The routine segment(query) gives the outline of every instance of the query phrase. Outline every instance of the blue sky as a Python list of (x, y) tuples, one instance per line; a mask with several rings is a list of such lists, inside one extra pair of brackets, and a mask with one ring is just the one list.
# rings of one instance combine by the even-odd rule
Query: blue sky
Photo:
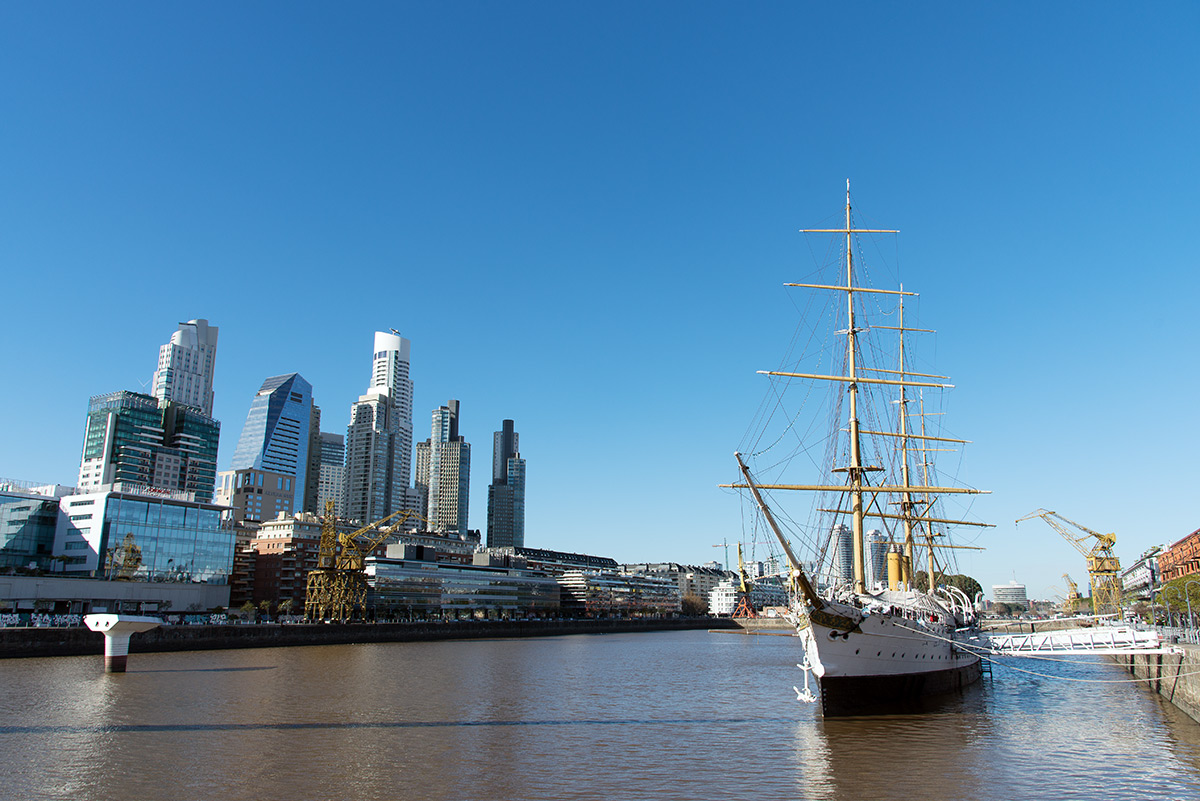
[(327, 430), (340, 431), (369, 377), (372, 331), (396, 328), (412, 341), (416, 436), (426, 437), (429, 411), (453, 396), (463, 402), (462, 432), (474, 446), (471, 525), (484, 529), (492, 434), (504, 416), (515, 419), (529, 471), (527, 544), (617, 557), (699, 563), (722, 555), (711, 544), (741, 536), (741, 503), (715, 485), (736, 478), (732, 456), (768, 387), (754, 371), (778, 365), (804, 304), (781, 285), (813, 271), (815, 243), (796, 231), (837, 221), (848, 177), (862, 221), (903, 232), (879, 246), (921, 298), (921, 321), (937, 329), (935, 366), (954, 378), (950, 429), (970, 441), (959, 476), (991, 491), (971, 512), (998, 526), (980, 540), (991, 549), (960, 562), (985, 585), (1023, 580), (1035, 596), (1051, 595), (1066, 571), (1083, 584), (1084, 560), (1042, 523), (1011, 524), (1040, 505), (1117, 536), (1122, 560), (1200, 527), (1195, 504), (1197, 153), (1196, 6), (926, 4), (664, 3), (177, 4), (7, 4), (0, 8), (0, 254), (4, 277), (0, 476), (74, 483), (88, 396), (148, 382), (158, 350), (180, 320), (204, 316), (221, 328), (215, 395), (226, 468), (254, 392), (265, 376), (299, 370), (312, 384)]

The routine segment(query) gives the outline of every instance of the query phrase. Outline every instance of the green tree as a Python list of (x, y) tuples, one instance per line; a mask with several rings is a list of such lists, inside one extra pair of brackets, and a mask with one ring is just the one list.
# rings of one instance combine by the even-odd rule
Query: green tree
[(256, 608), (255, 604), (251, 601), (246, 601), (239, 609), (243, 617), (248, 620), (255, 614)]

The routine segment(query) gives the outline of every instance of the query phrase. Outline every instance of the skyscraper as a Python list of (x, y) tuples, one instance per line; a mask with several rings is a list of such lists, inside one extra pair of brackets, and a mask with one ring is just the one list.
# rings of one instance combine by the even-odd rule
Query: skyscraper
[(172, 401), (197, 408), (207, 417), (212, 417), (214, 396), (213, 383), (218, 335), (218, 327), (209, 325), (207, 319), (195, 319), (179, 325), (178, 329), (160, 349), (157, 368), (153, 376), (153, 396), (162, 401)]
[(417, 510), (418, 504), (410, 486), (412, 450), (412, 382), (409, 376), (410, 341), (393, 333), (375, 332), (370, 388), (353, 404), (346, 439), (346, 516), (369, 523), (400, 510)]
[(154, 395), (122, 390), (90, 398), (79, 475), (79, 488), (93, 491), (105, 486), (119, 484), (128, 492), (141, 492), (148, 488), (185, 493), (197, 501), (210, 502), (213, 496), (220, 423), (212, 418), (213, 382), (218, 328), (202, 319), (181, 323), (169, 342), (160, 348), (157, 369), (153, 375)]
[(519, 435), (514, 429), (514, 421), (502, 420), (502, 430), (494, 433), (492, 482), (489, 486), (487, 524), (487, 547), (524, 547), (525, 460), (519, 455)]
[(460, 403), (456, 400), (450, 400), (447, 405), (432, 411), (431, 438), (417, 445), (418, 474), (416, 480), (416, 490), (425, 489), (427, 498), (422, 512), (431, 531), (465, 533), (468, 529), (470, 446), (458, 432)]
[(831, 583), (841, 583), (853, 581), (853, 542), (851, 529), (843, 524), (833, 524), (831, 531), (830, 543), (831, 561)]
[(225, 502), (234, 507), (235, 519), (271, 520), (281, 513), (292, 514), (299, 511), (313, 511), (305, 508), (306, 499), (315, 504), (318, 475), (313, 474), (310, 450), (313, 441), (319, 434), (319, 411), (312, 403), (312, 385), (296, 372), (267, 378), (253, 400), (232, 459), (231, 470), (222, 473), (220, 495)]
[(213, 495), (220, 424), (192, 407), (134, 392), (121, 391), (92, 397), (89, 404), (78, 484), (83, 491), (97, 491), (102, 487), (119, 483), (126, 492), (137, 492), (149, 488), (187, 493), (196, 501), (211, 502)]
[(886, 583), (887, 579), (887, 556), (889, 545), (888, 540), (884, 533), (876, 529), (868, 530), (866, 535), (869, 564), (867, 571), (867, 583), (869, 589), (871, 584), (879, 582)]
[(319, 488), (316, 506), (318, 514), (324, 514), (326, 502), (332, 500), (335, 505), (335, 516), (345, 517), (345, 448), (344, 435), (321, 432), (319, 451)]

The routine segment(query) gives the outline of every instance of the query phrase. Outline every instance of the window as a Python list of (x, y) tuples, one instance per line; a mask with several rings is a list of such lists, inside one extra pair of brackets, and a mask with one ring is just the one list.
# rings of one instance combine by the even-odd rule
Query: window
[(84, 514), (70, 515), (69, 518), (71, 521), (90, 520), (92, 519), (92, 514), (88, 513), (89, 514)]

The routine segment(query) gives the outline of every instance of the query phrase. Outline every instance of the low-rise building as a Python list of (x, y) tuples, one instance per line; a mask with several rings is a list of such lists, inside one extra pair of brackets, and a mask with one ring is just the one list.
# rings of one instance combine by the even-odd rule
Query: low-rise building
[(195, 500), (192, 491), (171, 491), (118, 483), (93, 491), (71, 494), (66, 488), (37, 488), (0, 491), (0, 519), (8, 523), (0, 537), (0, 572), (9, 574), (0, 584), (0, 606), (17, 611), (39, 609), (75, 614), (97, 611), (198, 611), (228, 605), (234, 546), (234, 531), (222, 519), (223, 507)]
[(675, 582), (670, 579), (645, 575), (634, 575), (600, 571), (570, 570), (559, 576), (558, 581), (562, 589), (562, 614), (577, 617), (631, 617), (675, 615), (681, 611), (681, 595)]
[(629, 575), (651, 576), (668, 579), (676, 583), (680, 596), (693, 595), (707, 599), (712, 591), (722, 582), (737, 577), (733, 572), (722, 569), (715, 563), (705, 566), (686, 565), (675, 563), (642, 563), (622, 565), (622, 570)]
[(398, 543), (387, 545), (385, 556), (371, 556), (366, 559), (366, 571), (369, 585), (368, 606), (375, 619), (435, 619), (481, 617), (500, 618), (558, 615), (560, 607), (560, 588), (555, 579), (538, 571), (502, 566), (439, 562), (433, 549), (418, 545)]
[(1158, 565), (1162, 582), (1167, 582), (1184, 576), (1200, 573), (1200, 530), (1197, 530), (1162, 550), (1158, 558)]
[(1136, 562), (1123, 570), (1121, 576), (1123, 593), (1139, 600), (1150, 600), (1154, 589), (1159, 583), (1158, 555), (1162, 550), (1162, 546), (1155, 546), (1142, 553)]

